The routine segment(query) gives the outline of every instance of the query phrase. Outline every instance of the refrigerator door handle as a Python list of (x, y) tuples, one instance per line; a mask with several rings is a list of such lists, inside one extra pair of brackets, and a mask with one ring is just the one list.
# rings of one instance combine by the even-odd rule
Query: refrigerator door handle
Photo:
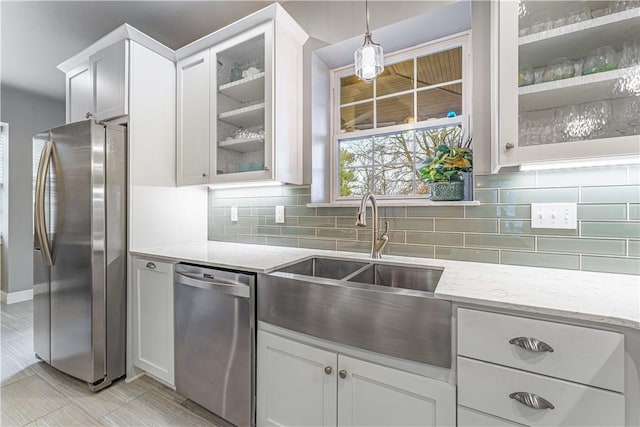
[(53, 151), (53, 141), (48, 141), (43, 149), (40, 160), (36, 180), (35, 201), (34, 218), (35, 224), (36, 243), (38, 244), (46, 266), (52, 266), (53, 262), (50, 243), (48, 239), (47, 234), (45, 211), (46, 181)]

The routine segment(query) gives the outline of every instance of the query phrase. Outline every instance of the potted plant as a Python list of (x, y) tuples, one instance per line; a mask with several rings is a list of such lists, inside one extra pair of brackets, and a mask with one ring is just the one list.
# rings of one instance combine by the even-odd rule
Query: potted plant
[(428, 156), (420, 169), (422, 179), (429, 184), (430, 190), (431, 200), (436, 201), (458, 201), (464, 199), (464, 186), (463, 173), (472, 171), (472, 160), (471, 137), (463, 141), (462, 137), (453, 139), (443, 138), (447, 143), (440, 144), (431, 152), (427, 154)]

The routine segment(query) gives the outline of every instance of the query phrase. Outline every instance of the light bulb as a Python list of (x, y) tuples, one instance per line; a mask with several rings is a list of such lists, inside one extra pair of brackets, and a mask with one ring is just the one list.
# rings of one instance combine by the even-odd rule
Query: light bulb
[(355, 71), (356, 75), (361, 79), (367, 82), (372, 82), (376, 77), (382, 73), (383, 69), (383, 50), (381, 46), (372, 42), (370, 34), (368, 32), (365, 36), (365, 43), (354, 53)]

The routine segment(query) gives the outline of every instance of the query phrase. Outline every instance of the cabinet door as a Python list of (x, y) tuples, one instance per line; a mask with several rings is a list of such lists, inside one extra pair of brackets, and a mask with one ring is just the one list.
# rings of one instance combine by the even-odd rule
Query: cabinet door
[(454, 426), (456, 422), (456, 400), (455, 387), (445, 382), (421, 376), (348, 357), (339, 354), (338, 367), (338, 427), (355, 426)]
[(87, 63), (67, 73), (66, 80), (66, 122), (69, 123), (86, 119), (87, 113), (92, 113), (92, 89), (89, 64)]
[(210, 88), (209, 84), (210, 72), (209, 51), (206, 50), (177, 62), (177, 94), (178, 98), (177, 109), (177, 185), (186, 185), (205, 184), (209, 182), (210, 154), (210, 114), (209, 110)]
[(173, 265), (152, 260), (134, 259), (133, 298), (133, 364), (170, 385), (174, 385), (174, 351), (173, 280)]
[(101, 120), (106, 120), (126, 115), (128, 114), (128, 82), (129, 40), (122, 40), (98, 52), (90, 57), (90, 68), (93, 97), (93, 106), (92, 110), (96, 119)]
[(634, 50), (637, 43), (629, 31), (640, 26), (640, 7), (636, 4), (621, 4), (606, 10), (598, 3), (565, 1), (544, 2), (524, 0), (519, 2), (494, 2), (494, 12), (498, 14), (492, 26), (499, 34), (496, 45), (499, 73), (496, 77), (498, 105), (498, 130), (495, 140), (499, 167), (557, 162), (587, 161), (596, 163), (603, 158), (627, 158), (640, 154), (640, 100), (636, 81), (640, 68), (640, 60)]
[(257, 426), (336, 426), (336, 377), (337, 357), (335, 353), (322, 350), (268, 333), (258, 331), (257, 358)]
[(267, 23), (254, 28), (211, 49), (211, 62), (212, 66), (211, 81), (212, 94), (211, 103), (211, 146), (213, 151), (211, 168), (212, 182), (235, 182), (265, 180), (273, 179), (272, 115), (273, 103), (273, 23)]

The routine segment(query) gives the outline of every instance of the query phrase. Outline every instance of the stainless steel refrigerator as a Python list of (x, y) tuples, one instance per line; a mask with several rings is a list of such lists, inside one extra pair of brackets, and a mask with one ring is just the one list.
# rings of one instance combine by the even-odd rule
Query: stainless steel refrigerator
[(34, 166), (34, 348), (37, 356), (57, 369), (86, 382), (92, 391), (100, 390), (125, 374), (126, 304), (126, 231), (127, 181), (126, 136), (124, 127), (87, 120), (55, 128), (35, 135), (33, 139)]

